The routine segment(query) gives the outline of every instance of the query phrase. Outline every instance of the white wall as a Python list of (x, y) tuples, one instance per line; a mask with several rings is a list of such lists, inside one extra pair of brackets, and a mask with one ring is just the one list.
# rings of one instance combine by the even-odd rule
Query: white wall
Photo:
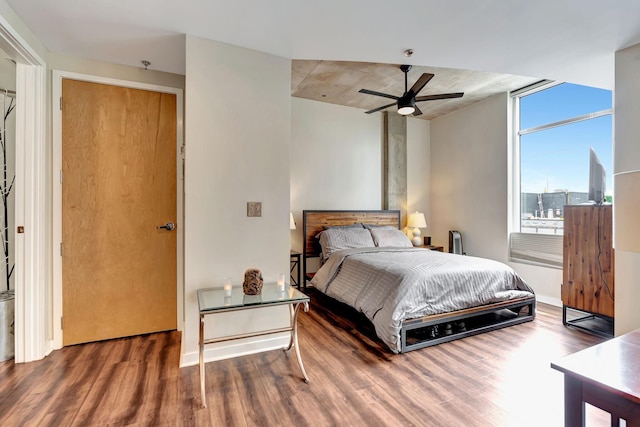
[(382, 151), (381, 114), (367, 115), (358, 109), (291, 97), (291, 171), (290, 175), (291, 197), (291, 207), (297, 227), (291, 234), (292, 249), (301, 251), (303, 243), (302, 228), (302, 210), (338, 209), (380, 209), (382, 205)]
[[(241, 285), (244, 272), (248, 267), (256, 267), (262, 270), (265, 281), (275, 281), (278, 273), (287, 272), (289, 267), (289, 159), (291, 115), (290, 110), (290, 60), (213, 41), (186, 36), (185, 141), (186, 148), (185, 171), (185, 330), (183, 336), (182, 365), (196, 363), (199, 321), (196, 294), (198, 288), (222, 286), (225, 277), (231, 277), (235, 285)], [(288, 312), (284, 306), (259, 311), (235, 312), (207, 324), (208, 336), (241, 333), (260, 329), (283, 326), (287, 321)], [(206, 356), (209, 360), (277, 346), (287, 342), (283, 338), (264, 337), (251, 339), (249, 343), (225, 343), (209, 346)], [(262, 218), (246, 217), (246, 204), (249, 200), (262, 202)]]
[[(407, 212), (410, 213), (417, 211), (424, 213), (427, 225), (427, 229), (420, 229), (422, 236), (430, 236), (432, 228), (430, 217), (430, 121), (413, 118), (408, 118), (407, 123)], [(444, 241), (432, 241), (432, 245), (444, 245)]]
[(448, 246), (448, 230), (457, 230), (462, 233), (464, 249), (467, 254), (501, 260), (507, 260), (507, 104), (506, 93), (434, 120), (431, 124), (431, 212), (433, 227), (432, 234)]
[(145, 70), (142, 66), (138, 67), (134, 67), (81, 58), (53, 53), (50, 53), (48, 60), (49, 69), (66, 71), (90, 75), (157, 85), (183, 89), (185, 84), (185, 77), (181, 75), (157, 71), (151, 69)]
[(547, 268), (523, 263), (507, 262), (534, 290), (536, 294), (536, 299), (541, 302), (561, 307), (562, 306), (561, 293), (561, 287), (563, 280), (563, 273), (562, 269), (554, 268)]
[[(382, 209), (382, 114), (366, 115), (363, 110), (297, 98), (291, 98), (292, 111), (291, 132), (291, 208), (298, 228), (290, 234), (292, 249), (302, 251), (302, 210), (344, 209)], [(429, 121), (408, 118), (407, 129), (407, 186), (408, 211), (420, 210), (424, 212), (429, 224), (429, 162)]]
[[(614, 130), (614, 197), (613, 201), (614, 215), (615, 281), (615, 334), (619, 335), (640, 328), (640, 311), (637, 306), (640, 299), (640, 260), (639, 245), (633, 245), (633, 239), (627, 239), (626, 245), (618, 244), (616, 236), (628, 230), (638, 230), (638, 187), (631, 188), (629, 193), (621, 193), (615, 185), (619, 179), (635, 179), (635, 183), (640, 181), (640, 147), (637, 142), (640, 131), (640, 80), (637, 73), (640, 68), (640, 44), (615, 53)], [(634, 202), (627, 201), (623, 206), (615, 202), (626, 196), (637, 204), (634, 210)], [(622, 213), (621, 209), (631, 209)]]
[[(508, 262), (508, 129), (508, 95), (504, 93), (431, 121), (431, 192), (430, 196), (432, 240), (448, 249), (448, 230), (457, 230), (462, 233), (464, 249), (467, 254)], [(551, 269), (516, 263), (509, 263), (534, 290), (541, 301), (559, 304), (562, 270)]]

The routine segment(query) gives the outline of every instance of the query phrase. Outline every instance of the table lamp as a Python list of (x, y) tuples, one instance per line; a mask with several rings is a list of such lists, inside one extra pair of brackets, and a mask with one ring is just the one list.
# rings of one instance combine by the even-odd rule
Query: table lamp
[(420, 228), (427, 228), (427, 226), (424, 214), (417, 211), (409, 215), (407, 226), (409, 228), (413, 228), (412, 234), (414, 235), (411, 241), (414, 246), (422, 246), (422, 242)]

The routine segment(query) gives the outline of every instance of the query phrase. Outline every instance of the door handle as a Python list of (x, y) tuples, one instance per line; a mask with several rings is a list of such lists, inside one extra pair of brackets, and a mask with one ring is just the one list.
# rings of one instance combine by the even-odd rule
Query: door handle
[(160, 229), (165, 229), (169, 231), (173, 231), (176, 228), (174, 223), (172, 222), (167, 222), (166, 224), (158, 226), (157, 228)]

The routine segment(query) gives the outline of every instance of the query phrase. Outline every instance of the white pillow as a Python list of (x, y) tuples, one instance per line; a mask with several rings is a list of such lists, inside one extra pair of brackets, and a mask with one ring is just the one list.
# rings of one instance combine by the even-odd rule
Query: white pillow
[(369, 230), (361, 227), (357, 228), (347, 228), (330, 228), (320, 233), (319, 242), (322, 250), (321, 259), (326, 262), (330, 255), (337, 251), (345, 249), (367, 247), (374, 247), (375, 245)]
[(384, 228), (372, 228), (369, 230), (377, 247), (411, 247), (413, 246), (407, 235), (400, 230), (396, 229)]

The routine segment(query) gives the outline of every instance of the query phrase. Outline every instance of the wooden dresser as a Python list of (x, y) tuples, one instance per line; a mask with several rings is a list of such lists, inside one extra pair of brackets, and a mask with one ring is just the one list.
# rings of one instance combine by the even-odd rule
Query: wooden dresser
[[(563, 323), (581, 327), (587, 326), (590, 319), (603, 320), (610, 323), (611, 334), (613, 334), (614, 304), (614, 251), (612, 245), (612, 205), (573, 205), (564, 207), (563, 271), (563, 282), (561, 292), (563, 307)], [(589, 314), (576, 322), (567, 320), (567, 308), (577, 310)], [(597, 328), (593, 332), (609, 335)]]

